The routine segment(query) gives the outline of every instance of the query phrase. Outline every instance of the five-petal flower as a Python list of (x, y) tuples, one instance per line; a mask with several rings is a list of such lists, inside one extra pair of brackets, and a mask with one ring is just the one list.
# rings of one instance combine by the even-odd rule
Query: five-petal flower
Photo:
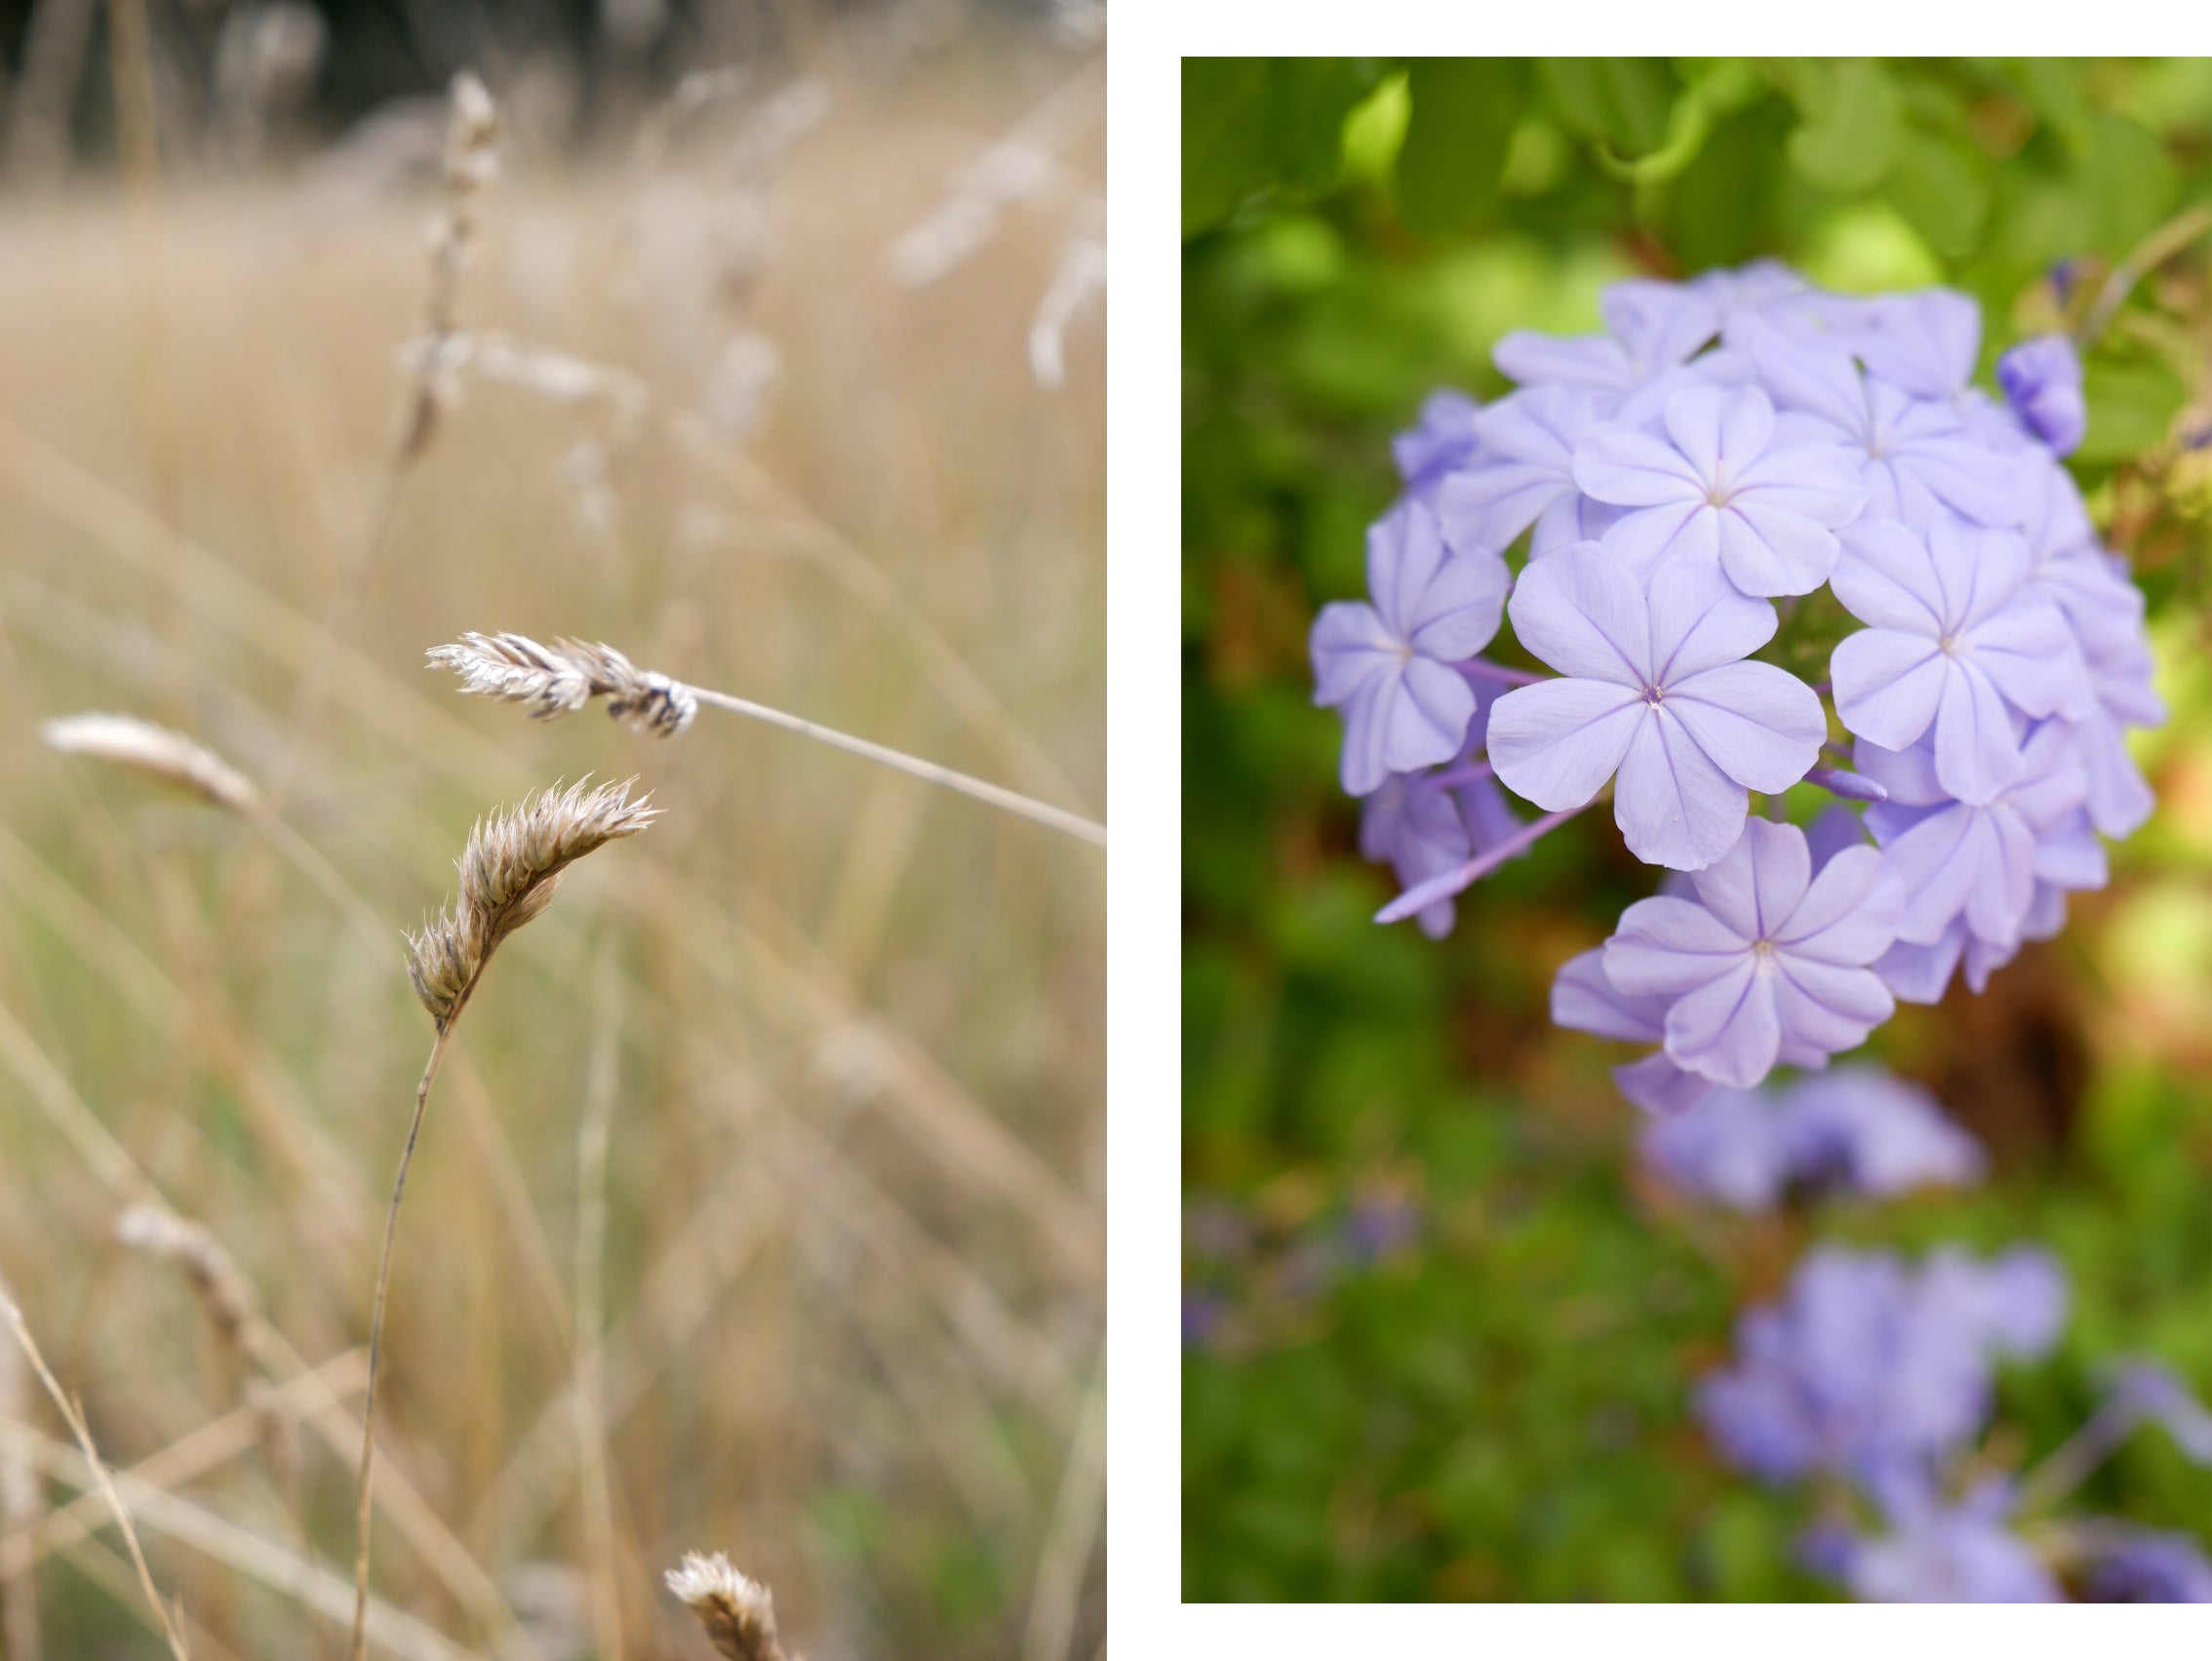
[(1819, 1067), (1829, 1055), (1854, 1048), (1894, 1011), (1890, 993), (1871, 968), (1894, 940), (1901, 896), (1878, 852), (1864, 847), (1838, 851), (1814, 877), (1807, 838), (1794, 826), (1753, 818), (1729, 852), (1694, 877), (1696, 900), (1662, 894), (1630, 906), (1605, 947), (1604, 969), (1612, 985), (1629, 996), (1665, 995), (1672, 999), (1664, 1024), (1666, 1052), (1677, 1064), (1719, 1083), (1749, 1088), (1762, 1081), (1778, 1060)]
[(1905, 750), (1933, 727), (1935, 769), (1946, 792), (1962, 801), (1987, 804), (2020, 773), (2016, 714), (2046, 717), (2073, 699), (2067, 623), (2054, 607), (2025, 588), (2029, 566), (2026, 542), (2015, 534), (1969, 526), (1949, 513), (1938, 513), (1923, 537), (1892, 522), (1870, 522), (1849, 530), (1832, 583), (1845, 609), (1870, 626), (1841, 640), (1831, 657), (1837, 713), (1850, 732), (1889, 750)]
[(1390, 773), (1414, 771), (1458, 756), (1476, 706), (1476, 696), (1454, 665), (1478, 654), (1496, 633), (1511, 577), (1495, 553), (1448, 551), (1434, 513), (1419, 499), (1406, 499), (1368, 531), (1367, 583), (1374, 603), (1335, 602), (1323, 608), (1311, 635), (1317, 705), (1343, 707), (1346, 729), (1340, 774), (1347, 793), (1362, 797), (1378, 788)]
[(1632, 510), (1604, 535), (1605, 543), (1641, 574), (1666, 558), (1719, 565), (1737, 589), (1753, 597), (1810, 593), (1828, 577), (1838, 552), (1836, 531), (1851, 522), (1866, 501), (1848, 454), (1833, 443), (1773, 447), (1776, 413), (1760, 388), (1699, 386), (1674, 393), (1664, 405), (1665, 440), (1627, 424), (1598, 424), (1583, 435), (1575, 455), (1574, 479), (1589, 496)]
[(1748, 789), (1780, 792), (1812, 768), (1827, 729), (1818, 696), (1777, 666), (1742, 660), (1773, 635), (1777, 619), (1770, 604), (1736, 593), (1710, 565), (1673, 569), (1647, 593), (1628, 567), (1601, 544), (1580, 542), (1528, 565), (1511, 602), (1510, 613), (1520, 643), (1562, 676), (1506, 693), (1491, 710), (1487, 746), (1498, 776), (1510, 789), (1550, 811), (1578, 807), (1618, 771), (1614, 811), (1628, 846), (1640, 859), (1687, 871), (1706, 866), (1736, 842), (1748, 810)]

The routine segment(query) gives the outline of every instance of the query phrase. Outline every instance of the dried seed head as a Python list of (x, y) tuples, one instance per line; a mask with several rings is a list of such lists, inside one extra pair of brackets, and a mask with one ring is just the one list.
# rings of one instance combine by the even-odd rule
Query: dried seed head
[(451, 1021), (499, 942), (546, 909), (568, 865), (611, 841), (637, 834), (658, 816), (649, 798), (627, 799), (633, 779), (590, 789), (584, 779), (564, 790), (557, 785), (474, 826), (459, 862), (459, 898), (409, 939), (409, 972), (418, 996), (441, 1028)]
[(563, 638), (550, 648), (518, 634), (486, 635), (470, 631), (459, 643), (433, 648), (426, 655), (430, 665), (451, 668), (461, 676), (463, 692), (525, 705), (534, 719), (553, 719), (581, 707), (594, 696), (609, 697), (609, 713), (638, 732), (666, 738), (686, 730), (697, 716), (697, 698), (688, 686), (658, 672), (638, 669), (623, 653), (609, 646)]
[(257, 1350), (260, 1301), (231, 1253), (204, 1227), (149, 1203), (130, 1206), (117, 1220), (117, 1239), (128, 1247), (175, 1264), (196, 1288), (222, 1336), (250, 1362)]
[(488, 187), (496, 176), (497, 162), (494, 145), (498, 131), (497, 106), (481, 79), (468, 70), (456, 74), (450, 86), (450, 112), (445, 160), (448, 188), (457, 193), (473, 193)]
[(58, 752), (90, 756), (133, 769), (195, 792), (210, 801), (243, 814), (258, 808), (259, 796), (252, 782), (206, 748), (179, 733), (132, 717), (92, 713), (48, 721), (41, 729), (44, 741)]
[(770, 1590), (735, 1569), (722, 1553), (709, 1556), (688, 1553), (681, 1567), (665, 1574), (670, 1591), (691, 1608), (718, 1652), (731, 1661), (787, 1661), (779, 1640)]

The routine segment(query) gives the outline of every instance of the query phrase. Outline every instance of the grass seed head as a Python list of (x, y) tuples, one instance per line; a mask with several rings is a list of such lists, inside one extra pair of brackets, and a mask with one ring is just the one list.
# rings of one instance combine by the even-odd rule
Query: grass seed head
[(688, 1554), (680, 1567), (665, 1574), (670, 1591), (691, 1608), (717, 1651), (731, 1661), (787, 1661), (777, 1631), (771, 1591), (734, 1568), (723, 1554), (706, 1555)]
[(145, 773), (193, 792), (214, 803), (244, 814), (259, 807), (259, 794), (252, 782), (211, 751), (179, 733), (129, 716), (90, 713), (48, 721), (41, 729), (44, 741), (56, 751), (97, 758)]
[(622, 653), (609, 646), (563, 638), (549, 648), (517, 633), (487, 635), (470, 631), (457, 643), (434, 648), (426, 654), (430, 665), (450, 668), (461, 677), (463, 692), (524, 705), (534, 719), (551, 720), (580, 708), (593, 697), (608, 697), (610, 714), (639, 733), (668, 738), (684, 731), (696, 719), (698, 705), (692, 690), (663, 673), (638, 669)]
[(459, 859), (459, 896), (409, 940), (409, 971), (418, 997), (442, 1028), (450, 1022), (500, 941), (546, 909), (568, 866), (605, 844), (642, 831), (659, 814), (647, 798), (628, 799), (634, 778), (592, 788), (582, 779), (565, 789), (556, 785), (475, 825)]

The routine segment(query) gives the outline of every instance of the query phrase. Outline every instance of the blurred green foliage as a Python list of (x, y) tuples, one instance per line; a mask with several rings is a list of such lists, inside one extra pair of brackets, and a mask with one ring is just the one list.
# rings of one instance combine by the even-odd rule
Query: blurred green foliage
[[(2212, 490), (2196, 446), (2212, 304), (2192, 212), (2212, 195), (2212, 61), (2189, 60), (1187, 59), (1184, 66), (1185, 1596), (1190, 1599), (1768, 1599), (1829, 1596), (1792, 1562), (1805, 1502), (1760, 1489), (1716, 1464), (1687, 1410), (1695, 1376), (1725, 1355), (1736, 1310), (1776, 1290), (1812, 1236), (1906, 1246), (2042, 1240), (2067, 1261), (2077, 1309), (2059, 1358), (2007, 1378), (1989, 1458), (2016, 1466), (2051, 1449), (2094, 1404), (2093, 1365), (2121, 1353), (2153, 1353), (2212, 1389), (2212, 1057), (2199, 1034), (2212, 1030), (2212, 842), (2192, 815), (2212, 694), (2200, 670), (2204, 530)], [(2116, 265), (2140, 252), (2145, 268), (2087, 357), (2091, 430), (2074, 469), (2151, 595), (2175, 720), (2147, 754), (2166, 807), (2117, 856), (2113, 890), (2078, 902), (2068, 933), (2002, 972), (1986, 996), (1900, 1013), (1876, 1046), (1896, 1069), (1924, 1079), (1994, 1150), (1999, 1175), (1980, 1192), (1748, 1220), (1683, 1206), (1636, 1173), (1633, 1114), (1604, 1076), (1618, 1048), (1548, 1027), (1549, 974), (1652, 887), (1600, 815), (1576, 822), (1481, 886), (1442, 944), (1369, 921), (1393, 884), (1356, 852), (1357, 809), (1336, 787), (1337, 718), (1312, 706), (1304, 637), (1319, 604), (1362, 592), (1363, 529), (1397, 494), (1388, 443), (1440, 384), (1495, 396), (1489, 347), (1508, 329), (1588, 332), (1605, 282), (1775, 256), (1847, 292), (1953, 283), (1985, 307), (1985, 365), (2021, 335), (2078, 325)], [(2097, 1478), (2081, 1504), (2212, 1536), (2212, 1481), (2151, 1433)], [(1345, 1246), (1379, 1195), (1413, 1206), (1415, 1235), (1378, 1253)]]

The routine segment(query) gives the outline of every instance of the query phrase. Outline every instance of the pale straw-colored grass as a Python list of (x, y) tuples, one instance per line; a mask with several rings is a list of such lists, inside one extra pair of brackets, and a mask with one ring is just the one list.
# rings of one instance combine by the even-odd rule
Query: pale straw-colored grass
[(665, 1577), (669, 1590), (690, 1608), (718, 1653), (731, 1661), (788, 1661), (780, 1641), (770, 1589), (734, 1568), (724, 1554), (691, 1554)]

